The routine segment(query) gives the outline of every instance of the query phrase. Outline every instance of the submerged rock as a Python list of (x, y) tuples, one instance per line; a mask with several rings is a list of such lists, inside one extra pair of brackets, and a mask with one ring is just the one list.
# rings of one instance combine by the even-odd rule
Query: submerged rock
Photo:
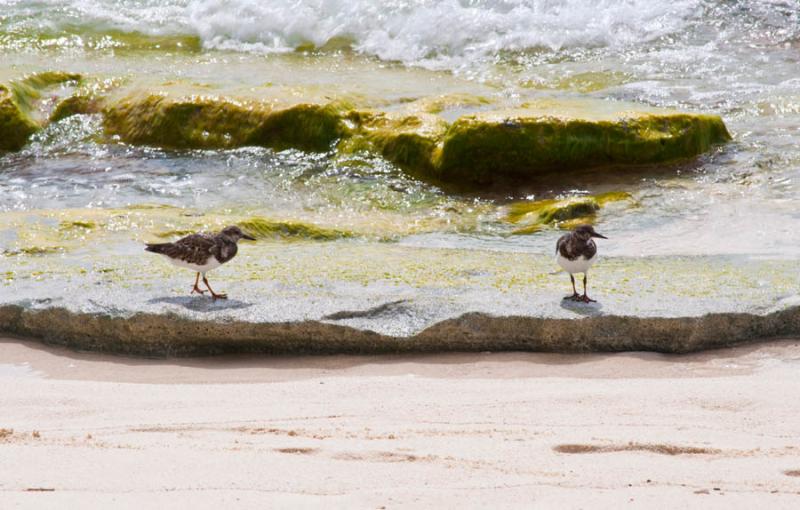
[(109, 134), (116, 135), (129, 143), (144, 144), (175, 148), (230, 148), (251, 145), (270, 147), (278, 150), (293, 148), (315, 151), (323, 151), (330, 148), (331, 144), (345, 134), (346, 129), (341, 115), (334, 106), (306, 103), (281, 106), (252, 101), (237, 101), (209, 96), (195, 96), (174, 98), (166, 95), (153, 94), (144, 96), (132, 96), (106, 106), (103, 111), (105, 128)]
[(505, 220), (513, 224), (522, 226), (511, 233), (516, 234), (529, 234), (537, 232), (547, 226), (553, 226), (564, 229), (571, 229), (580, 224), (594, 224), (597, 213), (609, 202), (632, 201), (632, 196), (625, 192), (610, 192), (594, 196), (584, 196), (561, 199), (549, 199), (534, 201), (517, 202), (510, 205)]
[[(435, 113), (421, 112), (385, 112), (359, 108), (340, 101), (298, 103), (280, 96), (269, 101), (250, 100), (241, 102), (219, 97), (201, 96), (172, 97), (165, 95), (136, 95), (108, 104), (104, 110), (106, 130), (127, 142), (182, 148), (227, 148), (248, 145), (321, 151), (329, 150), (337, 140), (339, 152), (374, 151), (415, 176), (428, 180), (470, 187), (493, 184), (506, 179), (523, 180), (544, 174), (594, 167), (656, 164), (692, 158), (731, 138), (719, 116), (656, 110), (626, 111), (588, 101), (578, 103), (550, 102), (508, 111), (493, 111), (464, 115), (451, 124)], [(476, 104), (486, 105), (488, 101), (476, 99)]]
[[(595, 167), (626, 167), (672, 162), (694, 157), (731, 138), (719, 116), (676, 112), (622, 103), (593, 100), (544, 100), (507, 110), (483, 97), (457, 94), (416, 98), (409, 102), (398, 98), (398, 104), (357, 96), (337, 96), (317, 87), (266, 86), (243, 93), (245, 98), (195, 94), (198, 84), (164, 83), (157, 94), (129, 88), (111, 93), (120, 84), (90, 87), (84, 84), (54, 104), (48, 120), (56, 121), (77, 113), (102, 113), (106, 133), (132, 144), (143, 144), (171, 148), (229, 148), (252, 146), (325, 152), (334, 149), (344, 153), (364, 150), (378, 153), (414, 176), (431, 182), (471, 188), (511, 181), (528, 181), (543, 175)], [(41, 90), (54, 85), (83, 80), (78, 74), (46, 72), (15, 82), (15, 89), (0, 88), (0, 129), (7, 133), (0, 142), (0, 148), (17, 149), (47, 118), (38, 121), (31, 113)]]
[(417, 177), (428, 178), (435, 174), (434, 158), (438, 145), (438, 141), (446, 131), (447, 123), (438, 116), (426, 113), (406, 114), (375, 112), (362, 112), (354, 111), (349, 113), (348, 120), (355, 126), (349, 139), (342, 141), (338, 147), (339, 152), (354, 152), (360, 150), (379, 152), (383, 157)]
[(258, 217), (238, 222), (239, 227), (247, 233), (257, 239), (281, 238), (286, 239), (300, 239), (322, 241), (326, 241), (344, 238), (353, 237), (353, 233), (348, 231), (322, 228), (317, 226), (298, 222), (273, 221)]
[(491, 184), (502, 178), (526, 179), (541, 174), (604, 166), (624, 166), (662, 163), (686, 159), (706, 152), (715, 144), (723, 143), (731, 138), (719, 116), (678, 113), (647, 113), (625, 112), (597, 117), (548, 116), (533, 112), (523, 112), (492, 112), (461, 117), (448, 129), (435, 163), (436, 177), (446, 182), (465, 182), (477, 184)]
[(48, 122), (56, 122), (73, 115), (84, 114), (96, 114), (101, 112), (105, 98), (110, 91), (120, 86), (121, 82), (119, 79), (109, 79), (101, 80), (81, 79), (78, 86), (71, 95), (59, 101), (55, 106), (50, 114)]
[(81, 78), (80, 74), (50, 71), (30, 75), (20, 80), (11, 82), (7, 85), (0, 84), (0, 151), (19, 150), (26, 144), (30, 136), (41, 129), (46, 122), (37, 118), (43, 115), (36, 109), (46, 90), (69, 82), (78, 82)]
[(24, 146), (30, 136), (41, 127), (35, 122), (23, 111), (11, 92), (8, 87), (0, 84), (0, 151), (4, 151), (19, 150)]

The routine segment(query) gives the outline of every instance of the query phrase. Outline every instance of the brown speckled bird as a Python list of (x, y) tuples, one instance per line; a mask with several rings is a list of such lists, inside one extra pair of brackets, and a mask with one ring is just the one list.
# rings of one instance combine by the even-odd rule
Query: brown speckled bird
[[(591, 225), (580, 225), (571, 232), (564, 235), (557, 241), (556, 250), (556, 261), (562, 268), (570, 274), (573, 290), (573, 294), (564, 298), (571, 301), (596, 302), (587, 296), (587, 272), (597, 259), (597, 247), (592, 238), (608, 239), (606, 237), (596, 232)], [(583, 283), (584, 291), (582, 296), (578, 294), (575, 285), (574, 273), (584, 273)]]
[(213, 299), (227, 299), (227, 295), (223, 293), (215, 293), (211, 288), (206, 277), (206, 273), (231, 260), (237, 253), (237, 243), (240, 239), (255, 240), (252, 236), (244, 234), (238, 226), (230, 226), (215, 234), (199, 233), (186, 236), (172, 243), (164, 243), (148, 244), (144, 250), (166, 256), (174, 266), (190, 269), (198, 273), (191, 293), (205, 294), (198, 286), (202, 274), (202, 279)]

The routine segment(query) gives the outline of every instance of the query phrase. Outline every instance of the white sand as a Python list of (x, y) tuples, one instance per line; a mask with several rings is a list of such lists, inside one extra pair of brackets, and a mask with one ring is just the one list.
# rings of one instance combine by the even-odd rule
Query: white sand
[(788, 341), (682, 357), (641, 354), (568, 356), (518, 353), (390, 357), (248, 358), (154, 361), (77, 354), (13, 340), (0, 340), (0, 428), (14, 430), (0, 439), (0, 508), (266, 508), (270, 507), (419, 508), (617, 508), (621, 507), (800, 508), (800, 342)]

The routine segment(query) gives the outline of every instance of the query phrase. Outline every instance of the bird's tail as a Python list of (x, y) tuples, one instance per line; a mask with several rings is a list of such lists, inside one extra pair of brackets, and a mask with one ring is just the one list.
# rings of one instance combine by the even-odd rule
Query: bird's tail
[(172, 245), (172, 243), (147, 243), (145, 250), (150, 252), (162, 254), (164, 253), (166, 249)]

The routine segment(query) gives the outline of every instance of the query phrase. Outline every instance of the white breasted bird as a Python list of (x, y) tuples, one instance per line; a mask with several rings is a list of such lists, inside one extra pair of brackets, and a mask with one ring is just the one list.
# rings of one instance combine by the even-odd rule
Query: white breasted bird
[(231, 260), (238, 253), (237, 242), (241, 239), (254, 240), (256, 239), (246, 234), (237, 226), (230, 226), (215, 234), (199, 233), (190, 235), (171, 243), (147, 244), (145, 250), (165, 256), (175, 266), (189, 269), (198, 273), (191, 293), (202, 294), (206, 291), (200, 289), (198, 285), (201, 275), (203, 281), (214, 300), (219, 299), (227, 299), (227, 295), (223, 293), (215, 293), (211, 288), (206, 277), (206, 273)]
[[(596, 232), (591, 225), (580, 225), (571, 232), (564, 235), (556, 242), (556, 260), (560, 267), (570, 274), (573, 290), (573, 294), (564, 298), (565, 300), (580, 301), (587, 303), (596, 301), (587, 296), (587, 272), (597, 259), (597, 247), (592, 238), (608, 238)], [(582, 296), (578, 294), (575, 284), (574, 273), (583, 273), (583, 279), (584, 291)]]

